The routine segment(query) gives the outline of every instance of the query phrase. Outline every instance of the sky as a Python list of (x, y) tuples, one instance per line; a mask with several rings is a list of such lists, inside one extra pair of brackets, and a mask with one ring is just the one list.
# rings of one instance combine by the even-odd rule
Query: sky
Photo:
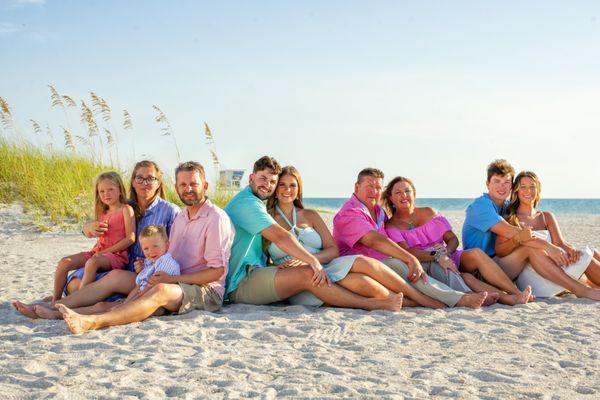
[[(0, 95), (11, 105), (19, 134), (40, 145), (47, 145), (49, 137), (34, 133), (29, 119), (50, 125), (56, 148), (63, 143), (61, 126), (69, 126), (75, 135), (86, 136), (79, 110), (51, 108), (49, 83), (61, 93), (90, 104), (90, 90), (107, 100), (114, 114), (108, 128), (117, 134), (121, 164), (132, 166), (134, 154), (154, 159), (168, 172), (178, 164), (172, 138), (177, 140), (182, 160), (198, 160), (214, 175), (209, 149), (204, 138), (204, 121), (211, 127), (222, 167), (251, 170), (253, 162), (264, 154), (276, 157), (282, 165), (295, 165), (303, 175), (305, 197), (345, 197), (351, 194), (357, 173), (366, 166), (381, 168), (389, 179), (400, 174), (413, 180), (420, 197), (474, 197), (485, 191), (486, 165), (494, 159), (505, 158), (518, 170), (534, 170), (541, 179), (544, 198), (600, 198), (600, 2), (590, 1), (326, 1), (234, 1), (212, 2), (188, 1), (108, 1), (0, 0)], [(153, 105), (160, 107), (170, 121), (172, 136), (162, 136)], [(134, 130), (122, 130), (122, 109), (130, 111)], [(3, 135), (18, 135), (8, 129)]]

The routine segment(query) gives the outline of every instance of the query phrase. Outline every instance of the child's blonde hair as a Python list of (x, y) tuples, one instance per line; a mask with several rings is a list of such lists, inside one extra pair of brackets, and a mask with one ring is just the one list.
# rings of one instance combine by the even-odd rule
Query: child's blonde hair
[(139, 239), (146, 238), (148, 238), (156, 235), (161, 237), (162, 240), (167, 241), (168, 239), (167, 233), (165, 227), (161, 225), (152, 224), (147, 226), (143, 229), (139, 235)]
[(103, 203), (100, 198), (98, 190), (98, 186), (101, 181), (107, 180), (111, 181), (114, 185), (118, 187), (120, 192), (119, 195), (119, 202), (122, 204), (128, 204), (125, 195), (125, 188), (122, 180), (120, 176), (117, 172), (112, 171), (108, 171), (102, 173), (96, 177), (95, 182), (95, 216), (98, 221), (101, 218), (102, 214), (108, 210), (108, 206)]

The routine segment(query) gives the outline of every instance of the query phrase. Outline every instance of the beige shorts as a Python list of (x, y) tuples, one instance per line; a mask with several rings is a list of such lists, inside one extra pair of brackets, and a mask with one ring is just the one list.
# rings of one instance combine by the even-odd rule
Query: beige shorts
[(277, 302), (282, 300), (277, 295), (275, 288), (275, 275), (278, 269), (277, 267), (263, 267), (247, 266), (248, 272), (246, 276), (234, 291), (229, 294), (229, 298), (232, 302), (258, 305), (262, 305)]
[(210, 311), (212, 312), (217, 311), (222, 307), (223, 300), (215, 290), (210, 285), (197, 285), (182, 283), (178, 283), (182, 290), (183, 294), (182, 303), (177, 313), (180, 314), (184, 314), (195, 309)]

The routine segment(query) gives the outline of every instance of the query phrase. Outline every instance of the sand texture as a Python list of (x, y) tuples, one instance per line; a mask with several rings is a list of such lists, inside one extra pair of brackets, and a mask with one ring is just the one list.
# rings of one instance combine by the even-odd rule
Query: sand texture
[[(33, 300), (50, 293), (53, 269), (60, 257), (89, 248), (94, 243), (80, 235), (59, 233), (40, 234), (22, 221), (24, 217), (17, 206), (0, 206), (0, 319), (0, 398), (175, 398), (395, 398), (574, 399), (600, 398), (600, 303), (572, 298), (547, 300), (516, 307), (496, 305), (483, 310), (452, 309), (448, 310), (408, 309), (398, 313), (337, 309), (313, 309), (301, 306), (228, 306), (218, 313), (194, 312), (185, 315), (153, 318), (144, 322), (73, 336), (62, 321), (30, 320), (16, 313), (10, 306), (11, 299)], [(563, 231), (572, 244), (600, 246), (600, 216), (559, 216)], [(461, 213), (448, 215), (459, 233)]]

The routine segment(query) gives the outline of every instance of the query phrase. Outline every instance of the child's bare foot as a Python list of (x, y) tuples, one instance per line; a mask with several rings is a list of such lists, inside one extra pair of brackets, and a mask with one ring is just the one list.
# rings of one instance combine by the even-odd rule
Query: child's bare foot
[(455, 307), (466, 307), (470, 308), (477, 309), (481, 307), (488, 296), (488, 292), (483, 292), (479, 293), (468, 293), (462, 296), (460, 300), (456, 303)]
[(11, 303), (14, 309), (20, 313), (30, 318), (34, 319), (38, 318), (37, 314), (36, 314), (34, 309), (34, 305), (30, 305), (23, 303), (19, 301), (15, 301)]
[(56, 306), (58, 310), (62, 315), (62, 317), (72, 334), (76, 334), (83, 333), (93, 329), (94, 315), (82, 315), (78, 314), (72, 310), (65, 306), (61, 304), (57, 304)]
[(34, 311), (39, 318), (46, 319), (62, 319), (62, 315), (59, 311), (55, 309), (51, 309), (41, 304), (38, 304), (33, 307)]
[(391, 311), (400, 311), (402, 307), (403, 301), (403, 293), (397, 293), (399, 294), (391, 293), (387, 298), (383, 299), (372, 299), (377, 302), (373, 309), (379, 309)]
[(531, 286), (527, 286), (521, 293), (503, 295), (501, 300), (503, 304), (510, 305), (525, 304), (531, 301), (534, 296), (530, 293), (532, 292)]

